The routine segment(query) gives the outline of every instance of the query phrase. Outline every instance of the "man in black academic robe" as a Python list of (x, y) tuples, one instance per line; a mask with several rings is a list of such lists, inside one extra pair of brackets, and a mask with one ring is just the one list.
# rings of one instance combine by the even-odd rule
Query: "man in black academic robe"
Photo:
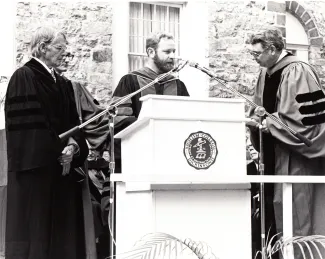
[[(158, 33), (152, 35), (146, 39), (146, 51), (148, 56), (148, 60), (146, 66), (135, 71), (130, 72), (121, 78), (120, 81), (113, 94), (113, 103), (119, 97), (125, 96), (136, 91), (150, 83), (160, 75), (168, 72), (174, 68), (175, 62), (175, 42), (172, 35), (164, 33)], [(150, 94), (184, 96), (190, 96), (185, 85), (182, 81), (172, 75), (169, 75), (154, 85), (137, 94), (123, 104), (118, 107), (118, 115), (115, 119), (116, 127), (115, 131), (118, 132), (134, 122), (138, 117), (140, 113), (142, 104), (139, 99), (143, 96)], [(118, 162), (120, 158), (120, 151), (118, 146), (117, 148), (116, 158)], [(117, 167), (117, 173), (121, 168)]]
[[(146, 39), (146, 51), (148, 56), (148, 60), (146, 66), (123, 76), (120, 80), (113, 94), (112, 104), (120, 98), (134, 92), (145, 86), (157, 78), (161, 74), (169, 72), (174, 68), (175, 62), (175, 42), (172, 35), (165, 33), (156, 33)], [(142, 104), (140, 100), (141, 97), (149, 94), (183, 96), (190, 96), (184, 83), (176, 77), (170, 75), (157, 83), (134, 96), (123, 104), (118, 107), (118, 113), (114, 120), (115, 126), (115, 133), (119, 132), (136, 121), (140, 113)], [(121, 173), (121, 152), (120, 141), (116, 139), (114, 151), (115, 150), (116, 173)], [(102, 194), (102, 206), (105, 212), (108, 213), (109, 201), (109, 180), (104, 185), (104, 190)]]
[[(324, 175), (325, 169), (325, 150), (324, 146), (325, 136), (325, 113), (324, 104), (325, 94), (317, 74), (312, 67), (291, 54), (284, 49), (284, 41), (280, 31), (276, 29), (270, 29), (261, 33), (253, 34), (251, 38), (252, 55), (262, 68), (255, 91), (254, 102), (264, 107), (267, 112), (302, 136), (312, 141), (312, 145), (308, 146), (299, 138), (286, 130), (269, 116), (263, 120), (263, 143), (265, 174), (276, 175)], [(317, 184), (295, 183), (292, 189), (292, 204), (293, 236), (325, 235), (324, 219), (325, 211), (323, 204), (325, 189), (325, 184)], [(265, 191), (266, 217), (266, 230), (270, 230), (270, 235), (268, 240), (277, 233), (281, 235), (283, 231), (283, 201), (282, 184), (268, 185)], [(258, 131), (251, 127), (251, 137), (253, 145), (258, 149), (259, 138)], [(295, 259), (303, 258), (299, 247), (295, 245)], [(320, 250), (324, 257), (324, 251), (321, 246)], [(318, 258), (315, 252), (315, 258)]]
[[(101, 153), (105, 150), (106, 146), (107, 138), (109, 134), (109, 125), (108, 116), (104, 108), (100, 106), (99, 102), (93, 97), (86, 87), (78, 82), (69, 80), (62, 74), (68, 70), (69, 61), (74, 56), (69, 52), (59, 67), (55, 67), (56, 72), (60, 74), (66, 81), (66, 83), (72, 86), (74, 94), (74, 98), (80, 123), (89, 122), (82, 129), (90, 151), (88, 158), (91, 157), (91, 161), (86, 160), (84, 166), (76, 169), (80, 172), (85, 172), (82, 174), (87, 175), (81, 184), (83, 197), (84, 221), (86, 240), (85, 247), (86, 245), (87, 255), (93, 256), (89, 258), (95, 258), (94, 256), (97, 252), (97, 258), (105, 258), (109, 256), (108, 245), (108, 241), (105, 240), (110, 230), (104, 228), (100, 203), (101, 201), (101, 188), (95, 184), (99, 181), (95, 175), (99, 174), (104, 181), (105, 175), (101, 172), (98, 171), (104, 169), (108, 170), (108, 162), (101, 157)], [(91, 122), (88, 121), (99, 114), (103, 115)], [(104, 168), (102, 168), (97, 171), (97, 165), (100, 165)]]
[(57, 32), (51, 28), (39, 28), (32, 37), (31, 48), (33, 58), (22, 67), (16, 70), (10, 80), (6, 96), (5, 107), (6, 131), (8, 159), (8, 194), (5, 259), (80, 259), (85, 258), (82, 204), (80, 185), (76, 180), (73, 168), (82, 165), (88, 154), (88, 149), (83, 136), (72, 137), (62, 142), (58, 136), (78, 124), (78, 119), (71, 86), (67, 85), (65, 80), (56, 74), (51, 69), (54, 65), (60, 63), (65, 54), (67, 42), (64, 34)]

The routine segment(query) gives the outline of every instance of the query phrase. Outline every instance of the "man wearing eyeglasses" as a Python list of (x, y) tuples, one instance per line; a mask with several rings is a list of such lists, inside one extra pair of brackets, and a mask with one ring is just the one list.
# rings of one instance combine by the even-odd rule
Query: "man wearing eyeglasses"
[(58, 135), (78, 125), (78, 117), (73, 99), (73, 92), (71, 86), (67, 85), (64, 79), (54, 72), (53, 67), (60, 65), (65, 55), (68, 43), (65, 34), (50, 28), (42, 27), (37, 29), (33, 35), (30, 43), (32, 58), (23, 66), (15, 71), (10, 80), (6, 94), (5, 109), (6, 131), (8, 159), (8, 196), (5, 257), (9, 259), (19, 258), (24, 259), (47, 259), (51, 258), (72, 259), (85, 258), (82, 200), (80, 185), (75, 178), (74, 171), (69, 169), (82, 165), (88, 154), (87, 144), (82, 136), (71, 137), (66, 141), (61, 141)]
[[(108, 170), (108, 162), (102, 157), (102, 153), (105, 151), (109, 132), (109, 122), (107, 112), (99, 118), (83, 127), (83, 134), (87, 141), (90, 152), (90, 154), (84, 166), (75, 170), (86, 172), (87, 176), (81, 184), (82, 186), (82, 192), (86, 194), (90, 191), (91, 197), (91, 204), (88, 200), (83, 199), (83, 206), (86, 213), (84, 213), (85, 226), (87, 230), (86, 236), (89, 240), (86, 244), (88, 251), (97, 251), (98, 257), (107, 257), (109, 254), (106, 238), (109, 232), (108, 229), (104, 228), (100, 204), (101, 200), (102, 184), (106, 174), (104, 172)], [(64, 78), (68, 84), (72, 86), (74, 93), (74, 97), (80, 122), (82, 123), (87, 121), (105, 110), (86, 88), (85, 86), (76, 81), (70, 80), (63, 75), (68, 69), (69, 62), (75, 57), (68, 51), (60, 66), (54, 68), (56, 72)], [(93, 214), (86, 209), (92, 207)], [(91, 237), (95, 234), (94, 238)], [(95, 243), (95, 238), (97, 242)]]
[[(273, 120), (267, 116), (263, 121), (263, 135), (265, 166), (265, 174), (274, 175), (324, 175), (325, 169), (325, 121), (324, 117), (325, 111), (324, 103), (325, 95), (316, 72), (310, 65), (301, 61), (284, 49), (285, 44), (280, 31), (276, 29), (270, 29), (260, 33), (252, 35), (250, 39), (251, 53), (256, 62), (262, 67), (255, 91), (254, 102), (264, 107), (266, 111), (272, 114), (288, 126), (313, 142), (311, 147), (306, 146), (303, 142), (289, 132), (285, 130)], [(293, 236), (305, 236), (314, 234), (325, 235), (325, 223), (324, 219), (325, 207), (323, 203), (325, 191), (325, 184), (293, 184)], [(272, 200), (273, 200), (277, 234), (283, 232), (282, 184), (274, 184), (274, 194), (272, 185), (266, 194), (266, 215), (268, 219), (266, 230), (268, 232), (272, 219)], [(251, 128), (251, 138), (254, 145), (258, 150), (258, 130)], [(295, 258), (303, 257), (298, 248), (295, 252)], [(250, 114), (257, 119), (253, 114), (253, 109)]]

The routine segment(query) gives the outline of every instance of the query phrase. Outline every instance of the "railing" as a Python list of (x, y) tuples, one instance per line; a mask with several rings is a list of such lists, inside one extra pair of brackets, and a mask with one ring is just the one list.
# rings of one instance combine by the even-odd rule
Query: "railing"
[[(293, 184), (302, 183), (325, 183), (325, 176), (268, 176), (265, 175), (261, 176), (247, 176), (247, 177), (251, 183), (282, 183), (283, 197), (283, 237), (288, 238), (293, 238), (293, 225), (292, 208), (293, 210), (292, 201), (293, 196), (292, 193), (293, 187), (292, 189)], [(293, 244), (286, 246), (284, 259), (294, 259)]]
[[(234, 176), (219, 176), (208, 174), (192, 175), (191, 173), (190, 178), (187, 174), (185, 178), (184, 175), (168, 175), (168, 184), (197, 184), (220, 185), (225, 185), (229, 184), (234, 185), (243, 185), (251, 183), (279, 183), (283, 184), (283, 236), (290, 239), (293, 235), (292, 203), (292, 184), (303, 183), (325, 183), (325, 176), (291, 176), (249, 175), (232, 177)], [(166, 175), (155, 174), (151, 175), (123, 175), (119, 174), (114, 176), (113, 174), (112, 181), (122, 181), (155, 184), (162, 184), (166, 183)], [(293, 248), (292, 244), (285, 247), (285, 254), (284, 259), (294, 259)]]

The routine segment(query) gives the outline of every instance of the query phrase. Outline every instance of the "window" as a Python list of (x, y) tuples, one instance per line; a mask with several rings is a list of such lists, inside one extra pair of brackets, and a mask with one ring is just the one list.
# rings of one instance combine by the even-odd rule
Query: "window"
[(129, 52), (128, 56), (129, 60), (129, 71), (132, 71), (144, 66), (147, 59), (147, 56), (145, 48), (145, 41), (147, 36), (154, 32), (162, 31), (171, 33), (174, 37), (176, 44), (176, 56), (180, 56), (180, 19), (181, 5), (165, 4), (151, 4), (147, 3), (131, 2), (130, 6), (129, 41)]
[(303, 27), (297, 19), (291, 14), (287, 12), (286, 15), (286, 49), (294, 55), (299, 57), (302, 60), (308, 63), (308, 54), (309, 44), (307, 35)]

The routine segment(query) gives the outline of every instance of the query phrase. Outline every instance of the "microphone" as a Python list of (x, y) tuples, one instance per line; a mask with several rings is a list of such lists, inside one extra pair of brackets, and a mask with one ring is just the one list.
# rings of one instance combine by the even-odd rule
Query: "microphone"
[[(242, 97), (244, 99), (252, 106), (260, 109), (256, 109), (257, 114), (261, 114), (266, 115), (283, 128), (287, 131), (294, 135), (296, 137), (300, 139), (306, 146), (310, 147), (313, 143), (312, 141), (304, 136), (298, 132), (295, 131), (273, 115), (267, 112), (266, 112), (264, 107), (259, 108), (259, 106), (255, 103), (250, 100), (242, 94), (237, 90), (230, 86), (227, 86), (225, 83), (221, 82), (226, 80), (224, 80), (219, 78), (210, 70), (204, 67), (199, 66), (199, 64), (195, 62), (189, 61), (189, 66), (196, 68), (208, 75), (212, 78), (218, 81), (221, 85), (230, 90), (238, 96)], [(253, 121), (249, 123), (253, 124)]]
[(181, 63), (171, 71), (176, 72), (178, 72), (186, 66), (184, 65), (186, 65), (190, 62), (188, 60), (184, 60), (184, 63)]
[[(204, 67), (199, 66), (199, 64), (195, 62), (191, 61), (188, 61), (189, 65), (190, 66), (200, 70), (201, 71), (205, 73), (211, 77), (216, 77), (216, 75), (210, 70)], [(224, 71), (222, 70), (218, 72)]]

